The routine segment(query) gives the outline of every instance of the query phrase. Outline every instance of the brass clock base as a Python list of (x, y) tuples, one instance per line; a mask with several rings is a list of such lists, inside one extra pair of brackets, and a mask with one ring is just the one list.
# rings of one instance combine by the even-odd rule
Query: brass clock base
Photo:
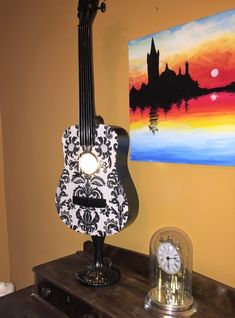
[(146, 297), (144, 306), (146, 310), (150, 311), (153, 315), (159, 318), (184, 317), (190, 317), (196, 312), (196, 308), (193, 297), (186, 291), (185, 292), (183, 300), (177, 299), (172, 298), (171, 300), (167, 300), (165, 295), (162, 291), (157, 288), (152, 288), (149, 292)]

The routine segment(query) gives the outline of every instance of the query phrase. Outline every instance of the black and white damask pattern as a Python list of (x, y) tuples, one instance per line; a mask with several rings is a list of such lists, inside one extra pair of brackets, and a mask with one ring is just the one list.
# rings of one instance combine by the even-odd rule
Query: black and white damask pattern
[[(75, 231), (80, 232), (85, 234), (102, 236), (107, 235), (112, 235), (120, 231), (126, 224), (128, 217), (128, 205), (127, 198), (117, 172), (116, 165), (116, 161), (118, 145), (117, 136), (116, 132), (109, 126), (100, 124), (96, 131), (95, 145), (91, 151), (97, 158), (99, 162), (99, 169), (95, 174), (91, 175), (82, 174), (79, 172), (78, 159), (82, 153), (82, 147), (80, 147), (79, 134), (79, 126), (72, 126), (65, 130), (62, 140), (63, 146), (65, 164), (56, 193), (56, 205), (58, 213), (62, 221), (69, 227)], [(73, 196), (94, 199), (102, 199), (106, 200), (106, 206), (98, 208), (96, 207), (87, 207), (75, 204), (73, 201)]]

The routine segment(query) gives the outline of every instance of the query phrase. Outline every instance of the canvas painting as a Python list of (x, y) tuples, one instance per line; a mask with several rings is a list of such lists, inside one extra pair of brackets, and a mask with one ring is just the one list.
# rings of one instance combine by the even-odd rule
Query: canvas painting
[(235, 166), (235, 9), (194, 21), (163, 31), (140, 38), (129, 42), (129, 89), (130, 111), (130, 160), (209, 165)]

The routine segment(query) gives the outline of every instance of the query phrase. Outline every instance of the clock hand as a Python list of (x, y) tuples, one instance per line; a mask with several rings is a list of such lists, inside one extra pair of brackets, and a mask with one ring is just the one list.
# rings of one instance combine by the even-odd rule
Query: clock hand
[(169, 262), (170, 258), (168, 255), (166, 258), (167, 262), (167, 266), (168, 270), (170, 270), (170, 266)]

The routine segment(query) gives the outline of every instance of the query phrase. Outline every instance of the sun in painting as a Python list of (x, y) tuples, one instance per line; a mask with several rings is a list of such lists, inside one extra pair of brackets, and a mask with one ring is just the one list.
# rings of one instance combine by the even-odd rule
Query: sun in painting
[(213, 77), (217, 77), (219, 74), (219, 70), (217, 68), (213, 68), (211, 71), (211, 76)]

